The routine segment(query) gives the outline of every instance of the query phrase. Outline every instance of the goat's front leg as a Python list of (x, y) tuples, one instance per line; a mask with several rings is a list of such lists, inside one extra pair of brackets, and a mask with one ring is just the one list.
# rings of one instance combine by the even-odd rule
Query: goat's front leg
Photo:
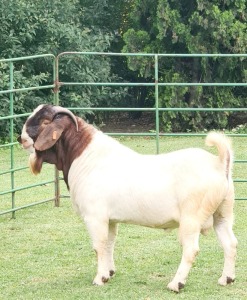
[(171, 282), (166, 286), (171, 290), (175, 292), (179, 292), (184, 286), (190, 270), (198, 252), (199, 252), (199, 244), (200, 226), (192, 220), (190, 222), (189, 219), (187, 223), (184, 222), (180, 224), (179, 232), (180, 238), (181, 243), (183, 248), (183, 252), (181, 262), (175, 276)]
[(109, 272), (108, 247), (108, 220), (100, 220), (93, 218), (85, 218), (85, 222), (92, 240), (93, 248), (95, 250), (97, 257), (97, 274), (93, 281), (93, 284), (98, 285), (103, 285), (108, 281), (110, 276)]

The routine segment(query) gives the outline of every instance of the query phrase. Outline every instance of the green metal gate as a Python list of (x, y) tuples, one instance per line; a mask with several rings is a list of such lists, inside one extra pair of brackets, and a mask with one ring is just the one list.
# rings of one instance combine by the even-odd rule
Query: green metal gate
[[(4, 170), (0, 164), (0, 202), (5, 204), (2, 207), (9, 206), (5, 203), (11, 201), (10, 208), (0, 210), (0, 215), (11, 213), (13, 218), (15, 217), (15, 211), (24, 208), (50, 201), (55, 201), (57, 200), (55, 196), (48, 199), (43, 199), (43, 196), (39, 196), (40, 200), (23, 205), (16, 205), (16, 193), (23, 191), (27, 194), (29, 189), (34, 188), (48, 184), (55, 184), (55, 190), (57, 190), (57, 182), (56, 177), (49, 180), (44, 180), (40, 182), (27, 184), (23, 181), (20, 186), (16, 184), (16, 178), (18, 178), (19, 173), (28, 168), (26, 163), (21, 166), (16, 166), (15, 149), (18, 143), (16, 140), (16, 136), (14, 132), (14, 121), (22, 117), (23, 123), (30, 113), (24, 113), (18, 115), (14, 114), (14, 94), (19, 93), (43, 89), (55, 89), (55, 72), (56, 68), (55, 64), (56, 62), (55, 57), (51, 54), (46, 54), (44, 55), (39, 55), (9, 59), (0, 60), (0, 63), (7, 63), (9, 68), (9, 88), (6, 90), (1, 90), (0, 94), (5, 94), (9, 96), (9, 116), (2, 116), (0, 111), (0, 121), (8, 123), (9, 129), (9, 142), (7, 143), (0, 144), (0, 150), (2, 150), (0, 160), (6, 159), (6, 150), (9, 154), (9, 168)], [(51, 59), (51, 64), (53, 64), (53, 81), (49, 85), (39, 86), (34, 86), (19, 88), (14, 88), (14, 69), (15, 63), (19, 63), (28, 60), (32, 60), (37, 63), (46, 58)], [(56, 103), (56, 96), (54, 93), (54, 103)]]
[[(239, 108), (192, 108), (170, 107), (169, 108), (159, 107), (159, 87), (166, 86), (241, 86), (247, 86), (247, 83), (194, 83), (189, 82), (185, 83), (179, 82), (159, 82), (159, 59), (163, 57), (178, 57), (176, 58), (191, 57), (247, 57), (247, 54), (153, 54), (131, 53), (111, 53), (89, 52), (65, 52), (60, 54), (56, 57), (51, 54), (0, 60), (0, 64), (4, 62), (9, 64), (9, 89), (0, 91), (0, 94), (9, 94), (9, 116), (0, 116), (0, 121), (8, 121), (10, 130), (9, 143), (5, 144), (0, 144), (0, 149), (8, 149), (10, 158), (9, 168), (5, 170), (0, 169), (0, 202), (2, 197), (11, 196), (11, 208), (0, 211), (0, 215), (10, 213), (15, 217), (15, 211), (23, 208), (50, 201), (54, 201), (55, 205), (59, 205), (59, 201), (61, 197), (59, 183), (59, 174), (55, 169), (55, 176), (49, 180), (38, 182), (34, 184), (16, 186), (15, 180), (18, 176), (18, 172), (27, 168), (26, 166), (16, 166), (14, 151), (17, 143), (15, 139), (14, 127), (14, 123), (17, 118), (27, 117), (29, 113), (18, 115), (14, 115), (14, 94), (32, 90), (47, 89), (53, 91), (53, 103), (59, 105), (59, 91), (65, 86), (84, 86), (88, 85), (109, 86), (150, 86), (154, 88), (155, 94), (155, 107), (149, 108), (124, 108), (126, 107), (119, 108), (105, 107), (97, 108), (79, 107), (75, 108), (69, 107), (70, 110), (83, 111), (91, 110), (98, 111), (153, 111), (155, 115), (155, 132), (125, 133), (111, 134), (114, 135), (127, 135), (150, 136), (154, 136), (156, 143), (156, 152), (159, 153), (159, 141), (161, 136), (203, 136), (203, 133), (164, 133), (160, 132), (159, 123), (159, 112), (170, 111), (182, 112), (191, 111), (208, 111), (212, 112), (227, 111), (247, 111), (247, 107)], [(154, 82), (144, 83), (133, 83), (93, 82), (60, 82), (59, 65), (61, 58), (69, 58), (79, 56), (86, 56), (131, 56), (148, 57), (154, 60)], [(53, 67), (53, 82), (47, 85), (41, 86), (27, 87), (14, 89), (14, 63), (26, 60), (39, 60), (49, 58)], [(54, 196), (47, 199), (43, 199), (20, 206), (16, 205), (15, 196), (18, 191), (26, 191), (29, 189), (52, 184), (54, 187)], [(2, 178), (8, 176), (11, 187), (10, 189), (1, 186)], [(243, 159), (236, 159), (234, 163), (241, 164), (246, 164), (247, 158)], [(234, 181), (246, 185), (247, 178), (239, 178)], [(240, 138), (246, 138), (247, 134), (231, 134), (231, 136), (236, 136)], [(236, 199), (240, 200), (247, 200), (247, 196)]]

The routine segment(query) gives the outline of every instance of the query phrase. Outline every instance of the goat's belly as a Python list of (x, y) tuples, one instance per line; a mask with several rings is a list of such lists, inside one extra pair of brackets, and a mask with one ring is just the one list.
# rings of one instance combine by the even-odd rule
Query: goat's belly
[(138, 219), (132, 220), (127, 219), (125, 220), (117, 220), (113, 219), (112, 221), (110, 218), (110, 222), (119, 223), (123, 223), (136, 225), (145, 226), (145, 227), (161, 229), (167, 230), (171, 230), (179, 227), (179, 223), (177, 221), (173, 220), (167, 221), (161, 220), (161, 222), (158, 222), (158, 220), (145, 220), (142, 218)]
[(178, 223), (177, 221), (166, 218), (163, 216), (158, 216), (155, 218), (150, 217), (146, 214), (147, 215), (137, 216), (139, 215), (134, 216), (131, 218), (128, 217), (124, 218), (110, 218), (110, 222), (123, 223), (138, 225), (144, 226), (152, 228), (169, 229), (177, 228), (178, 227)]
[(120, 181), (119, 176), (111, 177), (111, 180), (106, 180), (106, 176), (102, 177), (100, 181), (95, 178), (89, 180), (89, 178), (82, 180), (77, 184), (71, 185), (71, 195), (74, 206), (82, 218), (89, 217), (102, 218), (108, 221), (113, 222), (137, 224), (150, 227), (159, 228), (175, 228), (179, 222), (180, 213), (178, 200), (175, 191), (168, 179), (160, 177), (153, 178), (153, 182), (151, 180), (144, 177), (139, 180), (133, 177), (131, 174)]
[(179, 219), (179, 209), (175, 199), (168, 198), (164, 197), (160, 197), (156, 194), (154, 197), (150, 195), (150, 197), (146, 196), (138, 197), (121, 198), (116, 202), (112, 202), (109, 208), (109, 220), (111, 221), (125, 223), (136, 224), (149, 227), (160, 228), (166, 229), (178, 227)]
[(109, 221), (136, 224), (152, 227), (163, 228), (176, 228), (179, 221), (180, 212), (179, 209), (179, 205), (175, 196), (156, 189), (137, 189), (135, 191), (127, 186), (122, 187), (114, 185), (110, 189), (105, 186), (98, 187), (88, 189), (88, 185), (81, 185), (71, 191), (71, 197), (75, 208), (82, 218), (89, 216), (99, 218), (103, 218)]

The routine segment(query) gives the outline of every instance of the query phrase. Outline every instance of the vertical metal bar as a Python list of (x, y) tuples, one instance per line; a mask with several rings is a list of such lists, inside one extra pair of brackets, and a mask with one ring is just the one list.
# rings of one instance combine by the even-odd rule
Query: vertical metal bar
[[(54, 104), (57, 105), (59, 104), (59, 81), (58, 62), (58, 57), (57, 55), (54, 59), (53, 64), (53, 79), (55, 87), (54, 88)], [(55, 166), (55, 175), (54, 173), (55, 178), (54, 182), (55, 184), (54, 189), (55, 187), (55, 206), (58, 207), (60, 206), (60, 187), (59, 176), (59, 172), (57, 168)]]
[(60, 189), (59, 176), (59, 172), (57, 168), (55, 166), (55, 182), (54, 180), (55, 184), (55, 206), (58, 207), (60, 206)]
[[(11, 160), (10, 164), (11, 170), (10, 177), (11, 175), (11, 189), (14, 190), (14, 146), (12, 144), (10, 147), (10, 152)], [(9, 64), (10, 75), (9, 88), (12, 89), (14, 88), (14, 66), (12, 60)], [(14, 141), (14, 121), (12, 117), (10, 120), (10, 143), (13, 143)], [(9, 97), (10, 99), (10, 116), (13, 116), (14, 114), (14, 99), (13, 92), (11, 92)], [(12, 201), (12, 209), (16, 208), (15, 207), (15, 193), (14, 191), (11, 193)], [(13, 211), (12, 214), (12, 218), (15, 218), (15, 211)]]
[(54, 87), (55, 85), (54, 90), (54, 105), (59, 105), (59, 87), (60, 89), (59, 82), (59, 78), (58, 61), (59, 57), (57, 56), (56, 56), (53, 61), (53, 77)]
[(158, 56), (156, 53), (155, 58), (155, 110), (156, 128), (156, 153), (159, 154), (159, 103), (158, 86), (159, 79), (158, 76)]

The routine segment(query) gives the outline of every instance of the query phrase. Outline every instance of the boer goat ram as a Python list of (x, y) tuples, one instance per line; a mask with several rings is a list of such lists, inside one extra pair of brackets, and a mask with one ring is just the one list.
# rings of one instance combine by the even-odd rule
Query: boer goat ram
[(98, 264), (97, 273), (92, 283), (99, 285), (104, 285), (115, 272), (115, 266), (113, 256), (115, 238), (117, 234), (117, 226), (118, 222), (137, 224), (154, 228), (167, 229), (179, 228), (179, 239), (183, 248), (182, 259), (176, 274), (172, 281), (168, 285), (169, 289), (176, 292), (183, 288), (192, 265), (199, 250), (199, 235), (214, 225), (218, 239), (224, 250), (224, 265), (222, 274), (218, 281), (219, 285), (226, 285), (233, 282), (235, 278), (235, 261), (237, 241), (232, 230), (233, 222), (234, 189), (231, 174), (233, 156), (230, 142), (223, 134), (211, 132), (206, 139), (206, 145), (217, 147), (219, 155), (216, 156), (204, 150), (196, 148), (191, 148), (160, 155), (141, 155), (131, 150), (87, 123), (66, 109), (58, 106), (46, 105), (39, 105), (27, 120), (23, 127), (22, 133), (18, 140), (30, 153), (30, 166), (33, 173), (38, 174), (41, 170), (43, 162), (55, 164), (58, 170), (63, 171), (64, 179), (70, 192), (74, 207), (85, 222), (92, 240), (93, 247), (97, 255)]

